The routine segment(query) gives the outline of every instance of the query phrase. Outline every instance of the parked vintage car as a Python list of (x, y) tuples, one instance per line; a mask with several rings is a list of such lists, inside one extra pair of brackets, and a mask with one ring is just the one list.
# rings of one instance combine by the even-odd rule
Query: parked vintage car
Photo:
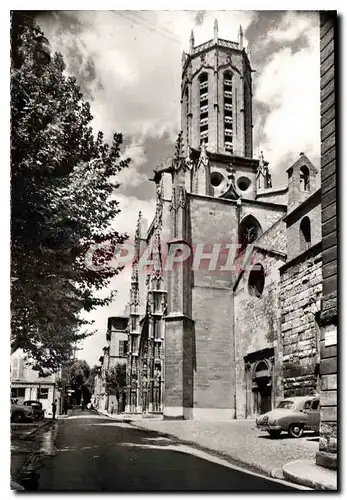
[(31, 407), (18, 404), (16, 400), (11, 398), (11, 422), (21, 423), (27, 421), (33, 421), (33, 411)]
[(295, 397), (284, 399), (279, 403), (276, 409), (259, 416), (256, 420), (257, 428), (263, 431), (267, 431), (272, 437), (279, 437), (282, 431), (287, 432), (291, 437), (298, 438), (302, 436), (304, 430), (311, 430), (319, 432), (320, 418), (320, 401), (318, 396), (303, 396), (301, 397)]
[(32, 408), (33, 412), (33, 416), (34, 420), (43, 420), (45, 411), (43, 409), (42, 403), (38, 401), (34, 400), (28, 400), (23, 402), (24, 406), (29, 406)]

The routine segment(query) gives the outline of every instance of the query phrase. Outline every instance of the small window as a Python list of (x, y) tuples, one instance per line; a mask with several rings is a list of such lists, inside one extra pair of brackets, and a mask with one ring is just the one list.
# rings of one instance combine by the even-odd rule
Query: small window
[(312, 410), (318, 410), (319, 408), (319, 400), (314, 400), (312, 403), (312, 407), (311, 405)]
[(128, 347), (128, 342), (124, 340), (122, 341), (123, 340), (119, 341), (119, 356), (121, 357), (125, 357), (127, 355)]
[(48, 399), (49, 388), (39, 388), (37, 392), (37, 399)]
[(20, 387), (18, 388), (12, 388), (11, 391), (11, 398), (18, 399), (24, 399), (25, 395), (25, 389), (24, 387)]
[(201, 84), (208, 81), (208, 74), (205, 72), (201, 74), (199, 78), (200, 84)]
[(292, 177), (293, 173), (293, 168), (291, 167), (288, 171), (288, 179), (290, 179)]
[(310, 191), (310, 177), (309, 170), (306, 166), (302, 166), (300, 170), (300, 190), (303, 191)]
[(222, 183), (223, 179), (224, 179), (222, 174), (218, 172), (213, 172), (211, 175), (210, 179), (212, 186), (217, 187)]
[(262, 230), (260, 225), (257, 219), (251, 215), (247, 215), (242, 221), (240, 225), (239, 232), (239, 241), (241, 245), (241, 252), (245, 248), (250, 244), (251, 244), (262, 234)]
[(131, 319), (131, 330), (134, 331), (136, 330), (137, 324), (137, 318), (134, 316), (132, 316)]
[(162, 320), (156, 320), (158, 321), (154, 321), (154, 338), (158, 340), (162, 338)]
[(303, 251), (307, 250), (311, 245), (311, 225), (309, 217), (305, 216), (302, 220), (300, 224), (300, 250)]
[(294, 402), (289, 400), (282, 400), (277, 406), (278, 409), (289, 409), (289, 410), (293, 409), (294, 405)]
[(240, 177), (237, 182), (237, 184), (238, 188), (242, 191), (246, 191), (249, 187), (251, 183), (251, 181), (249, 178), (245, 177)]
[(264, 269), (262, 265), (258, 263), (258, 264), (254, 265), (249, 275), (248, 286), (249, 294), (258, 298), (262, 296), (264, 288), (265, 282), (265, 274)]
[(311, 400), (307, 401), (306, 401), (304, 405), (304, 410), (308, 410), (311, 409)]

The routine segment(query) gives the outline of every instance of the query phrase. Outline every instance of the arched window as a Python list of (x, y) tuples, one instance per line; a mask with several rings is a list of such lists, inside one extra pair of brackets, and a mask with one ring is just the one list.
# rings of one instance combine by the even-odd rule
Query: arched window
[(249, 294), (259, 298), (263, 293), (265, 282), (265, 272), (263, 266), (257, 262), (252, 268), (249, 274), (248, 287)]
[(310, 191), (310, 175), (309, 170), (306, 165), (300, 168), (300, 190), (303, 191)]
[(251, 215), (247, 215), (242, 221), (240, 225), (239, 232), (239, 242), (241, 245), (240, 251), (246, 248), (246, 246), (252, 243), (262, 234), (262, 230), (260, 225), (257, 219)]
[(200, 75), (199, 79), (200, 95), (200, 145), (204, 142), (207, 146), (208, 140), (208, 74), (205, 72)]
[(223, 85), (224, 109), (224, 146), (226, 151), (233, 153), (233, 86), (232, 75), (231, 71), (224, 72)]
[(300, 249), (301, 251), (305, 251), (306, 249), (310, 248), (311, 244), (311, 225), (309, 217), (305, 216), (301, 221), (300, 226)]

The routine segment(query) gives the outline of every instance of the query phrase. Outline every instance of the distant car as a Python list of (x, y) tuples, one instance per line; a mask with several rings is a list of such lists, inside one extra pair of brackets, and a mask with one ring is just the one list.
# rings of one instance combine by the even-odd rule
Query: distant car
[(30, 406), (26, 406), (19, 404), (18, 404), (17, 400), (11, 398), (11, 422), (21, 423), (27, 421), (33, 421), (34, 416), (32, 408)]
[(276, 409), (259, 416), (256, 420), (256, 424), (257, 428), (263, 431), (267, 431), (274, 438), (279, 437), (282, 432), (287, 432), (292, 438), (298, 438), (302, 436), (304, 430), (311, 430), (319, 432), (320, 418), (320, 401), (318, 396), (303, 396), (301, 397), (295, 397), (284, 399), (279, 403)]
[(45, 411), (43, 409), (42, 403), (38, 401), (34, 400), (26, 400), (28, 401), (24, 401), (23, 405), (26, 406), (31, 407), (33, 411), (33, 416), (34, 420), (43, 420)]

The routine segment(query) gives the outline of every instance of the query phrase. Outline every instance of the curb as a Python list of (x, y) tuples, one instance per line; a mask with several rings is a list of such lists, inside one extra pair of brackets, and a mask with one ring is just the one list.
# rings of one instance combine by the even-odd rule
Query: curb
[[(271, 471), (262, 467), (261, 465), (257, 464), (251, 464), (235, 458), (228, 454), (220, 452), (214, 448), (210, 448), (206, 446), (199, 445), (198, 443), (191, 441), (187, 441), (180, 438), (173, 434), (161, 432), (159, 431), (141, 427), (140, 423), (135, 421), (131, 421), (130, 423), (132, 426), (142, 430), (143, 431), (159, 433), (161, 436), (173, 439), (180, 443), (180, 444), (187, 445), (196, 449), (215, 456), (215, 457), (223, 459), (227, 461), (232, 465), (243, 468), (255, 473), (261, 474), (266, 477), (274, 479), (284, 479), (284, 475), (280, 473), (279, 468), (274, 469)], [(291, 481), (294, 485), (300, 486), (300, 484), (296, 481)], [(310, 485), (308, 488), (311, 489)]]
[(106, 418), (108, 418), (112, 420), (117, 421), (121, 423), (130, 423), (134, 422), (131, 418), (123, 417), (112, 416), (106, 413), (103, 413), (98, 410), (96, 410), (97, 413), (102, 416)]
[[(329, 480), (325, 481), (314, 479), (313, 477), (309, 477), (309, 474), (306, 475), (291, 471), (290, 469), (294, 466), (301, 461), (293, 461), (284, 465), (282, 469), (284, 478), (297, 484), (300, 484), (306, 486), (315, 490), (324, 491), (337, 491), (337, 477), (336, 480), (336, 485), (332, 484)], [(305, 464), (303, 464), (300, 470), (304, 470), (303, 468)]]
[(24, 435), (25, 438), (31, 437), (33, 435), (37, 432), (42, 428), (48, 425), (48, 424), (52, 424), (53, 420), (47, 420), (47, 421), (43, 423), (37, 427), (27, 434)]

